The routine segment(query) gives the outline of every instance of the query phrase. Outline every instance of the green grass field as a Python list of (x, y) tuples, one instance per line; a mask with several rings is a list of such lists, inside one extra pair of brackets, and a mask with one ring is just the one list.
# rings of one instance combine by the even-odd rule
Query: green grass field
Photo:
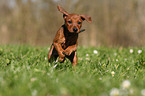
[(1, 45), (0, 48), (0, 96), (111, 96), (109, 95), (116, 96), (145, 96), (145, 50), (144, 48), (108, 48), (104, 47), (90, 48), (78, 47), (78, 64), (76, 67), (72, 67), (71, 63), (67, 60), (63, 63), (59, 63), (57, 62), (50, 65), (47, 60), (48, 47), (36, 47), (24, 45)]

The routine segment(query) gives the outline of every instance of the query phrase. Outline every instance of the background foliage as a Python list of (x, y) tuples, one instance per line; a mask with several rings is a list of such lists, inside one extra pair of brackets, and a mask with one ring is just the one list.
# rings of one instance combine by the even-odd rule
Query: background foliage
[(80, 45), (89, 46), (87, 45), (95, 46), (102, 45), (109, 46), (113, 46), (117, 45), (122, 46), (144, 46), (145, 44), (145, 31), (144, 33), (145, 27), (145, 9), (144, 4), (145, 6), (145, 1), (143, 0), (91, 0), (91, 2), (87, 0), (0, 0), (0, 13), (1, 11), (0, 18), (0, 44), (10, 43), (14, 44), (15, 43), (25, 43), (35, 45), (47, 45), (51, 44), (56, 32), (63, 23), (63, 20), (62, 15), (56, 8), (57, 4), (61, 5), (65, 9), (69, 12), (71, 13), (75, 13), (88, 15), (92, 17), (93, 22), (90, 24), (84, 22), (83, 26), (86, 30), (86, 32), (80, 34), (79, 43)]

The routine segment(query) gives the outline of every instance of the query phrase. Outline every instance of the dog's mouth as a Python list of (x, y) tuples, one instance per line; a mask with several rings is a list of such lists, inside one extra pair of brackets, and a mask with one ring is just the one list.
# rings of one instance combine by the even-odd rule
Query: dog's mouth
[(74, 30), (69, 32), (74, 33), (81, 33), (85, 31), (85, 29), (81, 29), (79, 30), (74, 29)]
[(68, 29), (70, 33), (76, 33), (80, 32), (80, 29), (76, 28), (70, 28), (72, 29)]

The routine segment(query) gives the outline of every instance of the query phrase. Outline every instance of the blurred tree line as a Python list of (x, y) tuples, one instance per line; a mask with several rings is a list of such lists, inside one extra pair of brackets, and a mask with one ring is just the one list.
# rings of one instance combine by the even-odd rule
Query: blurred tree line
[(102, 45), (107, 46), (144, 46), (145, 44), (145, 31), (144, 33), (145, 27), (145, 0), (89, 0), (35, 0), (0, 0), (0, 44), (22, 44), (43, 45), (47, 45), (51, 44), (54, 37), (57, 31), (63, 23), (62, 13), (58, 12), (58, 11), (56, 7), (59, 3), (64, 9), (70, 13), (74, 13), (88, 15), (92, 17), (93, 22), (90, 24), (86, 22), (83, 23), (83, 27), (87, 30), (79, 35), (79, 45), (90, 46), (98, 46)]

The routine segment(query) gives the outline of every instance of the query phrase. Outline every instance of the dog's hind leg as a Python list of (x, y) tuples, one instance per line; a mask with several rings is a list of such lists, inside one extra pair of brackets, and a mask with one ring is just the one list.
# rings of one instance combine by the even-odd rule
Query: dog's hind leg
[(77, 64), (77, 52), (76, 51), (72, 52), (73, 53), (69, 56), (66, 57), (71, 61), (71, 62), (73, 66), (76, 66)]
[(51, 64), (54, 60), (55, 62), (58, 56), (58, 54), (53, 44), (52, 43), (50, 50), (48, 54), (48, 60)]

